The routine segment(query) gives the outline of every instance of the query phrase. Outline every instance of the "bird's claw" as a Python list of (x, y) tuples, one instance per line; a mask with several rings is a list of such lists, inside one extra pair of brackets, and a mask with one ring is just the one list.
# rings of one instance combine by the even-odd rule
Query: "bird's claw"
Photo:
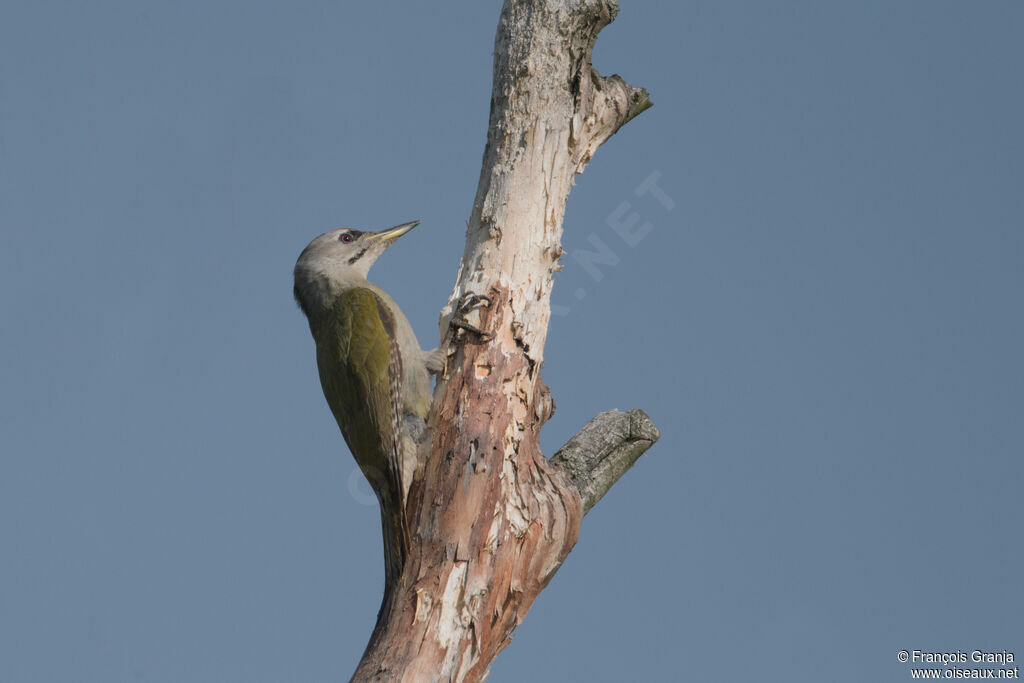
[(465, 320), (464, 316), (482, 304), (491, 305), (494, 301), (488, 296), (470, 292), (462, 297), (459, 302), (456, 315), (450, 323), (452, 327), (465, 330), (478, 336), (481, 341), (488, 341), (494, 338), (494, 334), (483, 330)]
[(471, 292), (463, 296), (459, 303), (458, 312), (460, 315), (464, 315), (478, 306), (483, 302), (490, 306), (494, 301), (488, 296)]
[(464, 320), (456, 318), (451, 321), (450, 325), (453, 327), (465, 330), (478, 335), (481, 341), (488, 341), (494, 338), (494, 334), (483, 330), (471, 324)]

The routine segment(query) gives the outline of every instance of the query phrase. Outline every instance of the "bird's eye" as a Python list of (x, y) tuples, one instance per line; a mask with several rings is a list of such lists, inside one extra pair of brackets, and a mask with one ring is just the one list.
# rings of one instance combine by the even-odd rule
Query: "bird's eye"
[(339, 240), (344, 243), (351, 243), (354, 239), (353, 235), (347, 232), (340, 234)]

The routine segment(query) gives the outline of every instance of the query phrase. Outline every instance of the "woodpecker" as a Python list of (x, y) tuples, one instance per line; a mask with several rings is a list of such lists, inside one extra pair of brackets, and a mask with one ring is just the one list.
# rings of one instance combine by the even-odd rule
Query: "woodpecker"
[(439, 350), (423, 351), (404, 313), (387, 293), (367, 280), (368, 271), (378, 257), (400, 237), (420, 223), (414, 221), (376, 232), (342, 228), (317, 236), (300, 254), (294, 270), (294, 297), (307, 319), (316, 347), (317, 362), (323, 393), (349, 448), (379, 500), (384, 535), (386, 588), (390, 589), (399, 576), (408, 548), (408, 530), (404, 505), (416, 466), (416, 441), (421, 436), (431, 401), (431, 375), (440, 371), (441, 361)]

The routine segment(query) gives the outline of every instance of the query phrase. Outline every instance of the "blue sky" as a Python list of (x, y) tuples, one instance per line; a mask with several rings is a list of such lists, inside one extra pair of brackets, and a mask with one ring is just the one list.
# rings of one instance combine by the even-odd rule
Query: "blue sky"
[[(550, 454), (596, 412), (644, 407), (664, 437), (586, 518), (579, 544), (493, 667), (492, 680), (902, 681), (910, 676), (897, 651), (1009, 650), (1024, 658), (1021, 624), (1024, 338), (1020, 303), (1024, 278), (1023, 7), (1016, 2), (623, 2), (619, 17), (599, 38), (594, 65), (648, 88), (655, 105), (601, 148), (573, 191), (565, 218), (566, 269), (558, 276), (544, 374), (559, 408), (541, 440)], [(401, 304), (426, 346), (436, 340), (437, 317), (454, 281), (487, 130), (492, 42), (500, 3), (6, 2), (0, 10), (0, 672), (4, 682), (141, 681), (154, 683), (336, 681), (350, 676), (372, 626), (383, 576), (378, 518), (320, 394), (308, 328), (291, 300), (290, 267), (309, 238), (337, 226), (373, 229), (423, 219), (371, 273)], [(615, 254), (596, 274), (572, 255), (596, 242)], [(611, 226), (635, 214), (645, 236), (631, 246)], [(652, 178), (663, 194), (636, 191)]]

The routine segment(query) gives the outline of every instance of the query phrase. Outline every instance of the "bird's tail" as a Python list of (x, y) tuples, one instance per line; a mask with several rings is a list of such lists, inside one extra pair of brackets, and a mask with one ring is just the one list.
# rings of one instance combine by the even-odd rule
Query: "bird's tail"
[(404, 511), (400, 511), (395, 505), (385, 505), (381, 502), (381, 515), (384, 544), (386, 592), (390, 592), (400, 576), (407, 556), (409, 544), (408, 530), (404, 520)]

